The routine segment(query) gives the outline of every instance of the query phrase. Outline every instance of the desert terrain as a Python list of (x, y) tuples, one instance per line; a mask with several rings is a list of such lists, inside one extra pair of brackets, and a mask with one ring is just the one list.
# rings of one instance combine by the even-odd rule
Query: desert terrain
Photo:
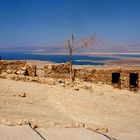
[(75, 81), (73, 85), (70, 85), (69, 82), (65, 83), (61, 82), (51, 82), (54, 84), (42, 84), (30, 82), (13, 81), (6, 79), (0, 79), (0, 96), (1, 100), (0, 105), (0, 125), (16, 126), (27, 125), (29, 123), (39, 131), (42, 131), (42, 129), (55, 128), (85, 128), (107, 134), (108, 135), (118, 140), (125, 140), (123, 139), (132, 140), (140, 140), (140, 108), (139, 110), (140, 102), (140, 96), (139, 92), (131, 92), (127, 90), (122, 90), (114, 88), (109, 85), (91, 83), (78, 81)]

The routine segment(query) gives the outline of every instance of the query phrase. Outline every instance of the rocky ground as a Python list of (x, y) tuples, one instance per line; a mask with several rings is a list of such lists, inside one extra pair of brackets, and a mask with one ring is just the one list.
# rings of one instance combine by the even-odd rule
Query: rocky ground
[(125, 90), (115, 89), (108, 85), (104, 85), (100, 83), (96, 84), (89, 83), (77, 81), (72, 85), (67, 81), (60, 80), (54, 81), (51, 79), (52, 82), (49, 84), (41, 84), (32, 82), (28, 82), (14, 81), (6, 79), (0, 79), (0, 124), (7, 125), (22, 125), (31, 123), (31, 125), (39, 130), (41, 128), (51, 128), (84, 127), (94, 131), (98, 131), (119, 139), (136, 140), (140, 139), (140, 107), (140, 94), (132, 92)]

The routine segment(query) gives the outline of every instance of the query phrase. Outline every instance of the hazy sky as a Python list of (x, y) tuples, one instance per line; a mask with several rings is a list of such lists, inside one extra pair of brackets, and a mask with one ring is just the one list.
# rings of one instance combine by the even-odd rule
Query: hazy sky
[(140, 0), (0, 0), (0, 46), (27, 46), (38, 45), (38, 46), (51, 44), (55, 44), (61, 42), (67, 38), (71, 33), (75, 33), (79, 37), (87, 36), (95, 32), (100, 36), (102, 36), (107, 40), (117, 42), (140, 42)]

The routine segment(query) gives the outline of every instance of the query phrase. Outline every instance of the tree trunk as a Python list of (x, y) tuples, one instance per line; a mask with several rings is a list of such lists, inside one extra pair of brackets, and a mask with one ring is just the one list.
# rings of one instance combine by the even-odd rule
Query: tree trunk
[(72, 48), (70, 48), (69, 52), (70, 50), (70, 55), (68, 56), (70, 56), (69, 60), (70, 64), (70, 77), (71, 83), (73, 81), (73, 77), (72, 66)]

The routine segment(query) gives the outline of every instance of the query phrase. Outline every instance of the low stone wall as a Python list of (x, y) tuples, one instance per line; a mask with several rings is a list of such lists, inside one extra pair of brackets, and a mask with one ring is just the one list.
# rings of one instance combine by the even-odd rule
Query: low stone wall
[(37, 76), (36, 72), (37, 66), (35, 65), (30, 64), (26, 63), (25, 67), (26, 67), (27, 76), (29, 76), (33, 77)]
[[(118, 88), (125, 89), (140, 90), (140, 67), (82, 67), (80, 68), (77, 67), (73, 68), (73, 77), (82, 81), (97, 83), (99, 82), (104, 84), (108, 84)], [(58, 79), (69, 79), (69, 63), (61, 64), (48, 64), (43, 67), (45, 68), (41, 68), (41, 74), (39, 75), (35, 74), (37, 73), (37, 66), (32, 64), (25, 61), (2, 61), (1, 59), (0, 64), (0, 78), (7, 78), (15, 80), (30, 81), (41, 83), (47, 83), (49, 78)], [(113, 74), (119, 75), (119, 77), (116, 77), (115, 82), (113, 82)], [(134, 85), (129, 84), (134, 80)], [(132, 77), (130, 76), (132, 73)], [(51, 81), (52, 80), (48, 81), (51, 82)]]
[[(136, 88), (131, 90), (140, 90), (140, 81), (139, 83), (140, 75), (140, 67), (124, 67), (126, 68), (120, 67), (106, 67), (108, 68), (102, 67), (98, 68), (92, 67), (85, 67), (83, 68), (73, 68), (73, 74), (74, 78), (76, 78), (84, 81), (97, 83), (100, 82), (104, 84), (108, 84), (118, 88), (125, 89), (130, 89), (130, 74), (133, 73), (138, 75), (137, 83), (137, 87), (134, 87)], [(44, 73), (45, 77), (58, 78), (69, 78), (69, 63), (64, 64), (46, 65), (44, 67)], [(117, 73), (121, 75), (120, 76), (118, 82), (119, 83), (113, 83), (112, 80), (112, 75), (113, 73)], [(133, 78), (132, 79), (133, 81)]]
[(123, 71), (122, 69), (121, 76), (121, 88), (124, 89), (129, 89), (130, 87), (130, 74), (134, 73), (132, 74), (138, 74), (138, 76), (137, 85), (138, 83), (137, 87), (139, 91), (140, 89), (140, 69), (124, 69)]
[(18, 75), (31, 76), (33, 77), (36, 76), (36, 66), (31, 64), (29, 64), (25, 61), (2, 61), (1, 59), (0, 64), (0, 73), (14, 74)]
[[(88, 68), (84, 67), (85, 68), (73, 68), (73, 74), (74, 78), (76, 78), (84, 81), (91, 82), (96, 82), (94, 83), (103, 82), (101, 83), (111, 84), (112, 74), (114, 72), (120, 72), (120, 69), (97, 69), (93, 67)], [(71, 77), (69, 75), (69, 63), (65, 63), (67, 64), (49, 64), (44, 66), (44, 73), (45, 77), (58, 78), (67, 78)]]
[(69, 63), (64, 63), (66, 64), (61, 63), (63, 64), (49, 64), (44, 66), (44, 75), (45, 77), (58, 78), (69, 78)]

